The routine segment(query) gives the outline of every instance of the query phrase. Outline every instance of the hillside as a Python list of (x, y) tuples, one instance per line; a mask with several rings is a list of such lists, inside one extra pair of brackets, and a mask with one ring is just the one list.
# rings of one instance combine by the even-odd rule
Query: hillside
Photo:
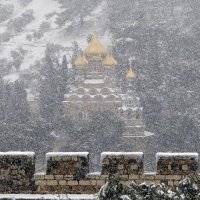
[[(10, 81), (14, 81), (19, 78), (21, 73), (43, 57), (47, 43), (53, 43), (62, 47), (62, 51), (59, 52), (59, 56), (66, 54), (69, 58), (71, 54), (70, 49), (73, 41), (77, 41), (80, 47), (85, 46), (87, 42), (86, 38), (88, 34), (90, 34), (95, 24), (98, 24), (98, 31), (101, 35), (103, 41), (106, 43), (110, 43), (110, 36), (99, 24), (104, 24), (102, 23), (104, 16), (104, 8), (106, 5), (106, 1), (101, 1), (96, 4), (87, 0), (85, 3), (88, 8), (85, 8), (83, 13), (79, 13), (79, 7), (73, 7), (73, 12), (68, 13), (74, 5), (72, 1), (65, 5), (65, 1), (53, 0), (13, 0), (2, 0), (0, 3), (0, 15), (5, 15), (9, 16), (0, 21), (0, 62), (1, 70), (4, 74), (4, 79)], [(77, 4), (82, 2), (76, 1)], [(61, 21), (63, 21), (61, 25)]]

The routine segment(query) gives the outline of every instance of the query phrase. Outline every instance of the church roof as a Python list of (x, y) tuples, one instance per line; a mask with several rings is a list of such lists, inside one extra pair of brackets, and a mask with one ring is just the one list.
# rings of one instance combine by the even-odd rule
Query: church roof
[(90, 42), (84, 51), (85, 55), (90, 55), (97, 56), (102, 55), (107, 53), (107, 51), (106, 47), (104, 47), (98, 38), (98, 37), (95, 31), (94, 32), (92, 36), (92, 38)]
[(102, 63), (104, 66), (114, 66), (118, 64), (118, 63), (113, 57), (111, 52), (109, 52), (105, 58)]
[(83, 68), (88, 64), (88, 62), (86, 58), (84, 57), (86, 56), (83, 56), (79, 55), (77, 59), (76, 59), (74, 63), (76, 67)]
[(131, 65), (127, 73), (126, 78), (128, 81), (134, 81), (132, 80), (136, 77), (136, 73), (133, 71)]

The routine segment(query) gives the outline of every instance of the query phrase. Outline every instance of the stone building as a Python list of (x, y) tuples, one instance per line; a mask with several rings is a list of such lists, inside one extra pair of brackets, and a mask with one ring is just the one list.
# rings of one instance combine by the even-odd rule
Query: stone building
[(78, 121), (87, 121), (93, 111), (104, 110), (109, 110), (122, 118), (125, 122), (126, 130), (123, 136), (129, 137), (145, 136), (144, 131), (143, 119), (142, 112), (142, 108), (140, 105), (140, 100), (135, 91), (133, 93), (132, 86), (136, 74), (132, 68), (131, 63), (127, 73), (126, 78), (128, 85), (128, 89), (126, 93), (122, 93), (121, 88), (117, 87), (116, 80), (116, 69), (118, 66), (117, 60), (113, 57), (112, 52), (107, 49), (100, 41), (95, 31), (92, 36), (91, 40), (88, 45), (83, 52), (83, 54), (78, 56), (73, 64), (75, 72), (75, 76), (74, 87), (70, 89), (69, 93), (65, 95), (63, 103), (64, 104), (64, 108), (68, 114)]

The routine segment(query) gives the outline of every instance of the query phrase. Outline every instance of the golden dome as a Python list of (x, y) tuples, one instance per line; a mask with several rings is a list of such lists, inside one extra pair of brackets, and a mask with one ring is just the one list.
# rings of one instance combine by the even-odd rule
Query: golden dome
[(134, 81), (132, 80), (136, 77), (136, 73), (133, 71), (131, 65), (127, 73), (126, 78), (128, 81)]
[(87, 58), (86, 60), (85, 56), (80, 56), (82, 55), (78, 56), (78, 57), (75, 61), (74, 63), (77, 68), (84, 68), (88, 63)]
[(113, 57), (111, 52), (109, 52), (105, 58), (102, 63), (105, 67), (107, 66), (111, 67), (109, 66), (114, 66), (118, 64), (118, 63)]
[(90, 56), (99, 56), (104, 55), (108, 52), (107, 51), (106, 47), (103, 46), (99, 40), (95, 31), (94, 32), (92, 36), (92, 38), (89, 44), (86, 48), (84, 52), (85, 55)]

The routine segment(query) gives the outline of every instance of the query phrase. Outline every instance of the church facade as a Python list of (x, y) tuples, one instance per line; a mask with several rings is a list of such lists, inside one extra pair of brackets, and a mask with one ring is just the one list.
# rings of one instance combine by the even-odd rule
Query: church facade
[(96, 111), (101, 110), (101, 111), (108, 110), (119, 116), (125, 123), (125, 131), (123, 134), (124, 137), (144, 137), (143, 110), (140, 104), (140, 100), (136, 93), (131, 88), (136, 75), (131, 66), (131, 63), (127, 73), (126, 78), (128, 85), (128, 89), (126, 93), (122, 93), (121, 88), (117, 87), (116, 80), (116, 69), (118, 66), (118, 62), (113, 56), (111, 52), (102, 44), (98, 37), (95, 31), (92, 36), (91, 40), (88, 45), (84, 50), (83, 55), (79, 55), (76, 59), (73, 65), (75, 72), (74, 87), (70, 89), (69, 93), (65, 94), (63, 103), (65, 111), (71, 116), (75, 119), (79, 121), (87, 121), (90, 117), (92, 112)]

